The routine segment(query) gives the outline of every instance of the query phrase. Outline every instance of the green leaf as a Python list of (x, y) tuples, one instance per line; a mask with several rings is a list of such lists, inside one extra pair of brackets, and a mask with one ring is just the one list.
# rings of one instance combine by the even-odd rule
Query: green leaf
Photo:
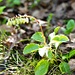
[(69, 34), (73, 31), (71, 29), (67, 30), (67, 28), (64, 32), (65, 34)]
[(67, 30), (72, 29), (70, 28), (74, 28), (74, 24), (75, 24), (74, 20), (70, 19), (72, 20), (69, 20), (66, 26)]
[(67, 59), (67, 61), (69, 56), (67, 55), (69, 55), (68, 52), (66, 55), (65, 53), (62, 57), (62, 61), (63, 60)]
[(40, 42), (44, 42), (44, 38), (42, 32), (35, 32), (37, 33), (33, 34), (31, 38), (36, 41)]
[(56, 49), (58, 48), (58, 47), (61, 43), (69, 41), (68, 37), (62, 34), (58, 35), (55, 35), (52, 40), (51, 42), (54, 44)]
[(74, 28), (75, 24), (74, 20), (70, 19), (72, 20), (69, 20), (66, 26), (66, 33), (68, 34), (72, 32)]
[(46, 74), (48, 70), (49, 64), (48, 60), (43, 59), (39, 61), (35, 68), (35, 75), (45, 75)]
[(69, 52), (69, 58), (72, 58), (70, 57), (75, 56), (75, 50), (73, 50)]
[(56, 27), (54, 30), (55, 34), (59, 31), (60, 27), (60, 26)]
[(68, 34), (67, 29), (63, 27), (61, 27), (61, 30), (65, 33), (63, 34)]
[(2, 14), (4, 9), (5, 9), (5, 6), (0, 6), (0, 14)]
[(53, 54), (51, 50), (48, 50), (48, 53), (47, 51), (46, 55), (50, 60), (53, 58)]
[(1, 3), (3, 1), (1, 0), (0, 0)]
[(38, 50), (39, 48), (38, 44), (31, 43), (26, 46), (25, 47), (23, 51), (23, 54), (27, 54)]
[(13, 0), (13, 4), (20, 5), (21, 1), (20, 3), (20, 0)]
[(68, 37), (62, 34), (54, 36), (53, 41), (56, 41), (61, 43), (69, 41)]
[(62, 74), (66, 73), (70, 74), (71, 73), (70, 70), (70, 65), (69, 67), (68, 63), (64, 62), (61, 62), (59, 65), (60, 70), (62, 73)]

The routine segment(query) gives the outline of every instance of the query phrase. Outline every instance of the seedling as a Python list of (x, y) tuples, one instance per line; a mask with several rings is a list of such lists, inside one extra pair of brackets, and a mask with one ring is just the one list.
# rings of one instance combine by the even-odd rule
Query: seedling
[(62, 30), (65, 34), (69, 34), (74, 30), (75, 24), (74, 20), (70, 19), (72, 20), (69, 20), (66, 26), (66, 28), (61, 28)]

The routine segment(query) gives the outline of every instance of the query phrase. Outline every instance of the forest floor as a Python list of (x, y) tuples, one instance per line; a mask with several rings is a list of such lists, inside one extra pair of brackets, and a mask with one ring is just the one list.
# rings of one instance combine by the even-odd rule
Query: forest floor
[[(0, 45), (1, 48), (0, 49), (4, 49), (4, 51), (1, 51), (0, 56), (0, 75), (34, 75), (34, 68), (37, 63), (41, 58), (38, 53), (34, 53), (25, 55), (23, 54), (23, 50), (26, 45), (27, 44), (31, 42), (30, 38), (35, 32), (40, 31), (40, 27), (35, 23), (29, 25), (25, 25), (25, 24), (20, 25), (21, 28), (18, 32), (18, 30), (11, 27), (8, 28), (6, 25), (8, 19), (18, 16), (19, 14), (22, 15), (29, 15), (34, 17), (42, 22), (42, 25), (44, 33), (46, 37), (46, 39), (48, 39), (48, 35), (53, 32), (54, 28), (58, 27), (56, 26), (65, 27), (67, 23), (70, 19), (71, 19), (75, 20), (75, 0), (32, 0), (34, 1), (28, 0), (13, 0), (15, 2), (12, 2), (12, 0), (3, 0), (4, 1), (0, 2), (0, 6), (5, 6), (5, 7), (4, 11), (0, 14)], [(71, 33), (67, 35), (65, 35), (69, 37), (70, 41), (64, 44), (61, 44), (59, 48), (62, 52), (64, 54), (68, 53), (73, 49), (75, 49), (75, 27), (74, 29)], [(73, 56), (68, 62), (72, 71), (75, 72), (75, 56)], [(46, 75), (68, 75), (69, 74), (62, 74), (58, 71), (60, 70), (56, 70), (56, 72), (52, 72), (51, 70), (51, 74), (50, 73)], [(62, 33), (63, 33), (60, 29), (59, 34)], [(70, 75), (75, 75), (75, 73), (74, 73)], [(13, 32), (14, 34), (14, 35), (12, 34)], [(7, 40), (8, 38), (8, 42)], [(4, 32), (5, 31), (7, 32)]]

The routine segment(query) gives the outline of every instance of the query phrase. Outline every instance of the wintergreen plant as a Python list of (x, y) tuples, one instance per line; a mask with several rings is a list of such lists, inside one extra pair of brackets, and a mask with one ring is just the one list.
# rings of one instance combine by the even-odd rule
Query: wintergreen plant
[[(31, 39), (35, 40), (36, 41), (41, 42), (41, 44), (39, 44), (31, 43), (26, 46), (25, 47), (23, 51), (23, 54), (27, 54), (33, 52), (38, 51), (40, 56), (45, 58), (43, 58), (43, 59), (39, 61), (35, 68), (35, 75), (44, 75), (48, 72), (48, 68), (51, 64), (49, 63), (54, 63), (54, 60), (55, 62), (57, 58), (58, 60), (58, 55), (57, 51), (58, 47), (61, 43), (69, 41), (68, 37), (62, 34), (56, 35), (57, 30), (58, 32), (59, 27), (55, 28), (54, 32), (49, 35), (50, 39), (50, 42), (47, 44), (45, 40), (46, 40), (42, 33), (43, 32), (36, 32), (36, 33), (32, 35)], [(62, 60), (59, 66), (60, 69), (62, 73), (70, 73), (70, 69), (68, 64), (66, 62), (62, 62)], [(51, 47), (55, 46), (54, 47), (54, 48)], [(42, 69), (42, 74), (41, 72)], [(46, 58), (47, 56), (47, 60)], [(64, 67), (65, 66), (67, 67)]]
[[(57, 34), (60, 28), (61, 27), (56, 27), (54, 30), (54, 32), (49, 34), (49, 36), (48, 36), (50, 40), (48, 44), (46, 41), (46, 36), (45, 38), (41, 23), (39, 22), (41, 21), (39, 21), (35, 18), (31, 16), (25, 15), (22, 16), (21, 14), (20, 16), (18, 16), (9, 20), (8, 19), (7, 25), (11, 25), (12, 27), (12, 25), (16, 26), (20, 24), (29, 23), (29, 20), (31, 22), (32, 21), (36, 21), (41, 29), (41, 32), (37, 32), (35, 33), (31, 36), (31, 40), (33, 40), (37, 42), (38, 43), (34, 43), (34, 42), (28, 44), (24, 47), (23, 54), (27, 54), (38, 51), (39, 54), (42, 58), (37, 64), (35, 68), (35, 75), (43, 75), (47, 74), (48, 71), (50, 66), (53, 64), (56, 64), (54, 63), (59, 61), (57, 60), (60, 60), (60, 64), (58, 65), (60, 70), (62, 73), (62, 74), (66, 73), (70, 74), (70, 68), (67, 62), (63, 61), (61, 57), (60, 58), (61, 54), (61, 52), (59, 55), (58, 51), (58, 47), (61, 46), (59, 45), (65, 42), (69, 41), (68, 37), (63, 34)], [(67, 67), (64, 67), (65, 66)]]

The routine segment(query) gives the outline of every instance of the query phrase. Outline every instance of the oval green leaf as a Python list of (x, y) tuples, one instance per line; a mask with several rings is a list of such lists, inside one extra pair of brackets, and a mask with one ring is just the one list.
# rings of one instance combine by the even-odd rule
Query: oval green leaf
[(75, 57), (75, 50), (71, 50), (69, 53), (69, 58), (73, 57), (74, 55)]
[(46, 74), (48, 70), (49, 64), (48, 60), (43, 59), (41, 60), (40, 60), (35, 68), (35, 75), (45, 75)]
[(53, 54), (51, 50), (49, 50), (46, 52), (46, 56), (51, 60), (53, 58)]
[(66, 73), (70, 74), (71, 73), (70, 70), (70, 65), (69, 67), (68, 63), (64, 62), (61, 62), (59, 66), (60, 70), (62, 73), (62, 74)]
[(68, 61), (68, 56), (69, 58), (68, 54), (69, 53), (62, 55), (62, 60), (63, 60), (67, 59)]
[(69, 20), (66, 26), (66, 33), (68, 34), (72, 32), (75, 26), (75, 24), (74, 20), (70, 19), (72, 20)]
[(60, 26), (56, 27), (54, 30), (55, 34), (59, 31), (60, 27)]
[(44, 38), (42, 32), (35, 32), (37, 33), (33, 34), (31, 38), (36, 41), (40, 42), (44, 42)]
[(56, 35), (53, 39), (53, 41), (57, 41), (62, 43), (65, 42), (69, 41), (68, 37), (62, 34), (58, 35)]
[(31, 43), (26, 46), (25, 47), (23, 51), (23, 54), (27, 54), (38, 50), (39, 48), (38, 44)]
[(2, 14), (4, 9), (7, 7), (5, 6), (0, 6), (0, 14)]
[(75, 24), (74, 20), (70, 19), (72, 20), (69, 20), (66, 26), (67, 30), (72, 29), (74, 28), (74, 24)]

